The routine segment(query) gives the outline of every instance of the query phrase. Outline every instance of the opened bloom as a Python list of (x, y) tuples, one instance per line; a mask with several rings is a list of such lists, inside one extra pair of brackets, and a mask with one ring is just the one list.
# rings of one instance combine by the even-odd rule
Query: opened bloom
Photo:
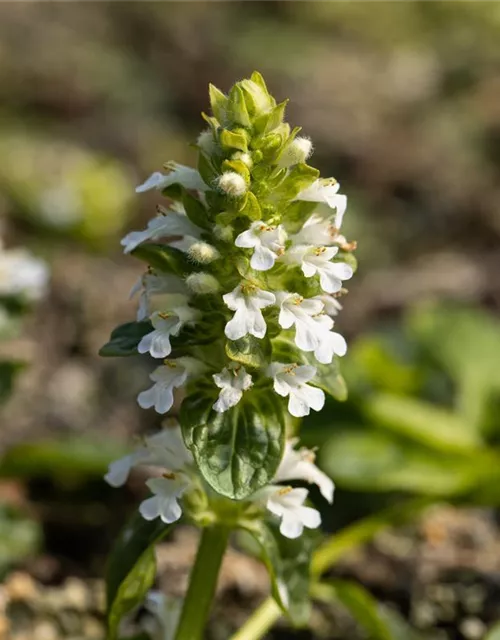
[(288, 262), (300, 264), (303, 274), (307, 277), (311, 277), (318, 274), (320, 279), (320, 285), (325, 292), (333, 294), (339, 291), (342, 287), (342, 281), (352, 278), (353, 270), (347, 263), (337, 262), (331, 262), (332, 258), (338, 253), (338, 247), (311, 247), (307, 245), (299, 245), (294, 247), (286, 254)]
[(308, 201), (320, 203), (323, 203), (332, 209), (336, 210), (335, 226), (338, 230), (342, 224), (343, 216), (347, 207), (347, 196), (338, 193), (340, 187), (339, 183), (330, 179), (318, 179), (297, 195), (296, 200)]
[(233, 291), (223, 296), (223, 300), (228, 307), (235, 312), (234, 317), (225, 325), (225, 336), (231, 340), (237, 340), (248, 334), (250, 334), (258, 338), (264, 338), (267, 327), (261, 309), (269, 306), (275, 303), (276, 299), (274, 294), (269, 292), (264, 291), (251, 284), (240, 284)]
[(184, 325), (195, 321), (201, 315), (198, 311), (187, 306), (175, 307), (172, 312), (154, 312), (151, 317), (151, 320), (154, 330), (143, 337), (138, 346), (138, 352), (142, 354), (149, 352), (153, 358), (164, 358), (170, 354), (172, 349), (170, 340), (171, 336), (177, 336)]
[(154, 407), (158, 413), (163, 414), (169, 411), (173, 404), (174, 399), (173, 394), (173, 390), (183, 385), (187, 378), (188, 372), (186, 368), (174, 361), (165, 361), (165, 364), (158, 367), (150, 374), (150, 379), (155, 383), (151, 388), (139, 394), (137, 400), (140, 407), (146, 409)]
[(270, 226), (258, 221), (253, 222), (248, 230), (238, 235), (235, 241), (236, 247), (249, 248), (253, 248), (254, 250), (251, 258), (250, 265), (253, 269), (260, 271), (265, 271), (272, 268), (277, 258), (283, 254), (285, 247), (286, 233), (281, 225), (275, 226)]
[(142, 243), (148, 240), (157, 240), (169, 236), (183, 236), (187, 235), (195, 239), (199, 237), (200, 231), (183, 213), (172, 211), (157, 216), (149, 221), (145, 230), (141, 231), (133, 231), (129, 233), (121, 240), (121, 244), (124, 248), (124, 253), (129, 253)]
[(205, 191), (209, 188), (202, 179), (198, 171), (186, 166), (171, 162), (166, 166), (172, 170), (166, 175), (159, 172), (155, 172), (142, 184), (136, 187), (136, 192), (139, 193), (145, 192), (153, 189), (162, 190), (174, 184), (178, 184), (189, 190)]
[(222, 372), (212, 376), (217, 387), (221, 389), (218, 399), (214, 404), (213, 409), (221, 414), (237, 404), (240, 400), (245, 390), (249, 389), (252, 385), (252, 378), (241, 365), (233, 363), (228, 367), (224, 368)]
[(280, 396), (289, 397), (288, 407), (289, 413), (295, 417), (302, 417), (310, 414), (310, 408), (318, 412), (323, 408), (325, 400), (324, 392), (320, 389), (310, 385), (306, 384), (313, 379), (316, 374), (316, 368), (312, 366), (306, 365), (289, 364), (274, 362), (269, 366), (269, 375), (274, 379), (274, 389)]
[(324, 333), (330, 329), (333, 325), (332, 319), (328, 316), (322, 313), (324, 306), (322, 300), (312, 299), (305, 299), (297, 294), (281, 293), (277, 295), (277, 299), (280, 304), (279, 324), (282, 328), (288, 329), (295, 325), (295, 342), (298, 347), (306, 352), (313, 351), (318, 347)]
[(300, 537), (304, 528), (314, 529), (319, 527), (321, 523), (321, 517), (319, 512), (315, 509), (303, 505), (308, 496), (308, 490), (304, 488), (281, 487), (271, 492), (267, 500), (266, 506), (269, 511), (281, 519), (280, 528), (282, 535), (290, 539), (294, 539)]

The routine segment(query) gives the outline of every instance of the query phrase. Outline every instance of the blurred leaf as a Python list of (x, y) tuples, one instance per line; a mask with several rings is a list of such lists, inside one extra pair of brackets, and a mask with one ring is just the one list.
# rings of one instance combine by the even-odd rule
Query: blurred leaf
[(380, 491), (408, 491), (427, 495), (444, 496), (460, 495), (474, 487), (480, 471), (477, 467), (477, 461), (467, 457), (439, 454), (414, 443), (409, 443), (382, 433), (357, 431), (335, 434), (322, 448), (320, 454), (321, 467), (341, 486), (357, 490)]
[(159, 519), (152, 521), (145, 521), (137, 512), (123, 530), (114, 547), (109, 557), (106, 576), (107, 613), (109, 633), (108, 640), (115, 640), (118, 630), (119, 624), (124, 615), (140, 604), (153, 584), (156, 573), (156, 563), (154, 551), (154, 545), (172, 529), (173, 525), (167, 525)]
[(11, 361), (5, 360), (0, 362), (0, 402), (7, 400), (13, 390), (15, 379), (16, 377), (25, 366), (25, 363), (18, 361)]
[(120, 325), (113, 330), (111, 334), (110, 339), (99, 351), (99, 355), (103, 357), (120, 357), (138, 355), (137, 347), (143, 336), (152, 331), (153, 327), (148, 320), (143, 322), (130, 322)]
[(172, 274), (182, 277), (186, 274), (196, 270), (197, 267), (192, 263), (184, 252), (168, 245), (155, 243), (145, 243), (135, 248), (130, 254), (143, 261), (153, 268), (165, 273)]
[(36, 552), (40, 545), (42, 536), (41, 528), (39, 524), (33, 520), (28, 518), (11, 508), (4, 505), (0, 505), (0, 572), (2, 572), (14, 563), (25, 559)]
[(500, 640), (500, 622), (492, 627), (484, 638), (484, 640)]
[(308, 597), (310, 578), (310, 566), (311, 554), (318, 534), (306, 529), (300, 538), (293, 540), (286, 538), (280, 533), (277, 523), (253, 522), (246, 530), (259, 545), (261, 559), (265, 564), (270, 576), (273, 596), (276, 601), (295, 626), (303, 626), (307, 624), (310, 614), (310, 602)]
[(472, 449), (480, 447), (482, 443), (476, 432), (472, 429), (458, 416), (447, 410), (419, 400), (399, 396), (387, 393), (379, 393), (374, 395), (366, 401), (366, 415), (379, 425), (429, 446), (434, 449), (446, 452), (467, 452)]
[(8, 450), (0, 460), (0, 477), (30, 477), (38, 475), (51, 476), (64, 475), (84, 475), (99, 476), (105, 473), (110, 462), (126, 453), (122, 445), (107, 438), (105, 439), (99, 438), (96, 433), (95, 439), (85, 438), (75, 438), (63, 440), (44, 441), (20, 444)]
[(375, 598), (364, 588), (360, 585), (350, 581), (337, 579), (339, 580), (329, 580), (328, 583), (321, 583), (313, 588), (313, 596), (325, 602), (339, 601), (348, 609), (352, 616), (364, 629), (367, 633), (370, 640), (396, 640), (392, 634), (389, 626), (381, 614), (381, 606)]
[(438, 361), (458, 384), (457, 406), (464, 419), (478, 430), (481, 425), (481, 421), (487, 400), (493, 390), (500, 390), (500, 325), (497, 320), (484, 311), (460, 308), (442, 305), (434, 305), (415, 310), (409, 317), (409, 326), (412, 333), (425, 348), (431, 358)]

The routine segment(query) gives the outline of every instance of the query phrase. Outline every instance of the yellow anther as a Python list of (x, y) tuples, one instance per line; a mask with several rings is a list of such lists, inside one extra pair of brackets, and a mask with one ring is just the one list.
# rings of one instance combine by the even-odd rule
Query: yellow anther
[(324, 247), (319, 247), (315, 248), (314, 252), (317, 256), (321, 255), (326, 252), (326, 247), (322, 246)]
[(176, 362), (171, 360), (165, 359), (163, 362), (164, 365), (169, 367), (171, 368), (175, 368), (177, 367), (177, 363)]
[(175, 480), (176, 478), (176, 474), (172, 472), (164, 472), (162, 475), (163, 478), (171, 480)]
[(284, 487), (278, 490), (277, 494), (280, 496), (286, 495), (287, 494), (291, 492), (293, 488), (290, 486), (286, 486), (288, 487)]
[(161, 318), (165, 320), (168, 319), (173, 316), (173, 314), (168, 312), (159, 312), (158, 315)]

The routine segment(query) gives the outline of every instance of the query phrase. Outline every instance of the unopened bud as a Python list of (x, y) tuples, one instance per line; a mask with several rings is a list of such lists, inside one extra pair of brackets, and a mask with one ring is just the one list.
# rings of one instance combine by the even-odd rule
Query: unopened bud
[(253, 164), (252, 158), (250, 154), (248, 153), (243, 152), (239, 151), (241, 152), (236, 152), (232, 157), (233, 160), (239, 160), (245, 164), (248, 168), (251, 168)]
[(239, 174), (233, 171), (224, 172), (219, 178), (218, 183), (220, 189), (228, 195), (234, 197), (238, 197), (243, 195), (247, 189), (246, 183), (243, 177)]
[(232, 243), (233, 241), (233, 227), (229, 225), (226, 226), (218, 224), (214, 226), (213, 231), (215, 238), (223, 242)]
[(280, 158), (279, 163), (280, 167), (286, 167), (305, 162), (309, 157), (313, 150), (313, 146), (311, 140), (305, 137), (296, 137), (290, 144), (286, 146)]
[(210, 294), (218, 292), (220, 288), (218, 281), (211, 274), (200, 272), (191, 274), (186, 279), (186, 284), (191, 291), (196, 294)]
[(195, 243), (191, 245), (187, 252), (190, 258), (194, 261), (201, 264), (207, 264), (212, 262), (220, 257), (220, 253), (214, 246), (204, 242), (200, 241)]
[(214, 138), (213, 133), (210, 129), (206, 129), (199, 134), (197, 141), (197, 146), (203, 150), (207, 155), (211, 155), (215, 149), (216, 145)]

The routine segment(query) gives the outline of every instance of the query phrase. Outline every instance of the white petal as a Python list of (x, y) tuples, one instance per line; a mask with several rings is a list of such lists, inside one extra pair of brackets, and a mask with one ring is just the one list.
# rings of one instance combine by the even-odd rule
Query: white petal
[(139, 507), (139, 511), (143, 518), (149, 521), (156, 519), (159, 515), (160, 511), (159, 499), (158, 496), (152, 496), (141, 503)]
[(288, 307), (282, 305), (280, 311), (278, 320), (279, 324), (282, 328), (287, 329), (291, 328), (295, 322), (296, 318), (294, 314), (290, 310)]
[(235, 240), (235, 246), (242, 248), (253, 248), (261, 242), (252, 229), (250, 229), (238, 235)]
[(237, 404), (241, 399), (243, 393), (241, 390), (232, 387), (221, 390), (218, 399), (214, 404), (213, 409), (218, 412), (221, 413), (226, 411)]
[(313, 529), (318, 528), (321, 524), (321, 517), (319, 512), (315, 509), (309, 507), (301, 506), (300, 509), (300, 518), (303, 525), (308, 528)]
[(126, 482), (130, 473), (134, 460), (133, 455), (129, 455), (113, 462), (109, 465), (108, 472), (104, 477), (105, 481), (111, 486), (116, 488), (123, 486)]
[(302, 270), (303, 274), (307, 277), (311, 277), (315, 275), (317, 271), (317, 267), (312, 264), (308, 262), (303, 262), (302, 265)]
[(310, 408), (316, 411), (321, 411), (324, 405), (325, 401), (325, 396), (324, 391), (320, 389), (309, 385), (304, 385), (307, 389), (307, 400), (309, 404)]
[(297, 322), (296, 324), (295, 343), (299, 349), (307, 352), (315, 350), (318, 346), (320, 334), (313, 325), (303, 322)]
[(295, 539), (301, 536), (304, 527), (302, 523), (296, 515), (292, 513), (288, 513), (283, 515), (282, 520), (280, 526), (280, 533), (284, 536), (290, 539)]
[(250, 262), (250, 266), (254, 269), (258, 271), (267, 271), (273, 267), (277, 256), (269, 249), (265, 247), (261, 246), (257, 246), (255, 249)]
[(140, 407), (144, 409), (148, 409), (154, 406), (156, 401), (156, 385), (154, 385), (147, 390), (140, 392), (137, 398), (137, 401)]
[(331, 273), (325, 270), (320, 270), (320, 284), (322, 288), (325, 292), (333, 294), (338, 292), (342, 287), (342, 281), (337, 277)]
[(297, 390), (291, 390), (289, 397), (288, 409), (291, 415), (295, 417), (304, 417), (310, 414), (310, 410), (309, 405), (301, 393), (297, 392)]
[(235, 313), (232, 319), (226, 324), (225, 329), (225, 334), (227, 338), (234, 341), (239, 339), (243, 337), (248, 334), (247, 326), (247, 322), (246, 311), (243, 309), (238, 309)]
[(159, 172), (155, 172), (150, 175), (145, 182), (135, 188), (136, 193), (140, 193), (145, 192), (152, 189), (160, 189), (164, 187), (166, 180), (166, 176)]
[(173, 523), (180, 519), (182, 514), (182, 510), (176, 498), (177, 497), (165, 497), (160, 499), (159, 512), (160, 517), (163, 522), (167, 524)]
[(171, 350), (170, 335), (159, 331), (155, 331), (151, 344), (150, 353), (153, 358), (164, 358), (170, 354)]

